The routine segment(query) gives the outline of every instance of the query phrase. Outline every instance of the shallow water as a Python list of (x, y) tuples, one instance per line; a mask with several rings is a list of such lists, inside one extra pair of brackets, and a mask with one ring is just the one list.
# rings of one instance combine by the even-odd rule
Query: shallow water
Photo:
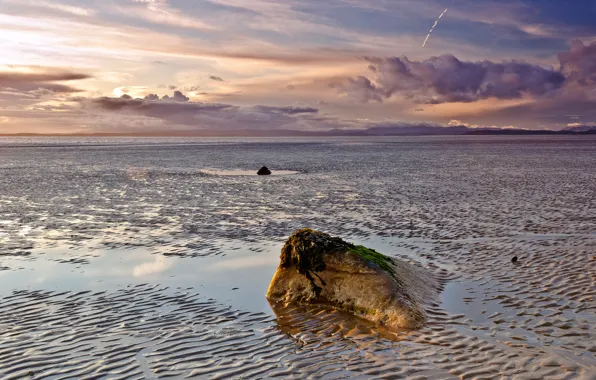
[[(230, 170), (212, 169), (205, 169), (200, 172), (208, 175), (221, 176), (254, 176), (259, 175), (253, 170), (242, 170), (238, 169), (234, 170), (234, 169)], [(298, 174), (301, 172), (289, 170), (274, 170), (269, 176), (290, 175)]]
[[(319, 377), (324, 378), (594, 378), (596, 374), (596, 197), (596, 138), (419, 137), (415, 138), (325, 139), (232, 139), (36, 138), (0, 139), (0, 378), (158, 378), (167, 376), (209, 378)], [(441, 298), (428, 308), (429, 322), (422, 331), (387, 331), (342, 313), (313, 307), (272, 310), (263, 295), (277, 265), (283, 240), (295, 230), (307, 225), (429, 268), (445, 284)], [(283, 175), (262, 177), (253, 175), (263, 164)]]

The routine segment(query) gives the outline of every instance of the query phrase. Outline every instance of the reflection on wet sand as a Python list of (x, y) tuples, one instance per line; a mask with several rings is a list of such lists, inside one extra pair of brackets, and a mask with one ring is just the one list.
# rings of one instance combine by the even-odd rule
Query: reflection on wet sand
[(306, 340), (310, 343), (321, 342), (333, 336), (337, 339), (356, 338), (358, 342), (373, 341), (380, 339), (387, 339), (393, 341), (400, 341), (411, 330), (384, 327), (346, 312), (322, 305), (306, 305), (288, 304), (281, 302), (269, 302), (276, 317), (276, 323), (280, 330), (291, 337), (299, 337), (302, 341)]

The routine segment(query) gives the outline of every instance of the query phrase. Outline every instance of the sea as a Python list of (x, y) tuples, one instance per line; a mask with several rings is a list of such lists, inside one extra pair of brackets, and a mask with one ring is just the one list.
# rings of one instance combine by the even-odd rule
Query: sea
[[(256, 138), (0, 137), (0, 379), (139, 379), (184, 378), (226, 379), (305, 378), (328, 379), (596, 379), (596, 136), (421, 136), (415, 137)], [(441, 297), (429, 302), (427, 323), (420, 331), (390, 330), (336, 310), (317, 306), (292, 305), (273, 309), (264, 296), (285, 241), (297, 228), (313, 228), (429, 269), (442, 283)], [(273, 171), (271, 176), (255, 175), (263, 165)]]

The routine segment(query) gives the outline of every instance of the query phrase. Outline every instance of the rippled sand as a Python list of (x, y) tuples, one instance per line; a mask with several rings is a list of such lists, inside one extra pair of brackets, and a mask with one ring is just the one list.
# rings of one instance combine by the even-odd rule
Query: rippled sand
[[(556, 138), (464, 138), (460, 137), (317, 141), (240, 141), (104, 140), (0, 141), (0, 378), (159, 378), (163, 377), (240, 378), (428, 378), (596, 379), (596, 139)], [(263, 297), (285, 237), (302, 226), (311, 226), (429, 268), (443, 284), (442, 298), (428, 308), (429, 323), (420, 331), (389, 331), (340, 312), (314, 307), (271, 308)], [(294, 175), (267, 177), (207, 174), (203, 168), (253, 171), (264, 164), (298, 172)]]

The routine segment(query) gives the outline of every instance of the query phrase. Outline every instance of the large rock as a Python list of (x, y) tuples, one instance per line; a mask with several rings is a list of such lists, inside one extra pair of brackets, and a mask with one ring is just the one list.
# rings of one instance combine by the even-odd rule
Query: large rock
[(423, 269), (408, 263), (382, 255), (374, 250), (348, 243), (339, 238), (309, 229), (297, 230), (288, 240), (281, 251), (281, 262), (269, 286), (266, 297), (272, 302), (287, 302), (324, 304), (353, 313), (358, 316), (387, 326), (411, 329), (422, 327), (426, 318), (423, 306), (435, 299), (438, 286), (432, 276)]

